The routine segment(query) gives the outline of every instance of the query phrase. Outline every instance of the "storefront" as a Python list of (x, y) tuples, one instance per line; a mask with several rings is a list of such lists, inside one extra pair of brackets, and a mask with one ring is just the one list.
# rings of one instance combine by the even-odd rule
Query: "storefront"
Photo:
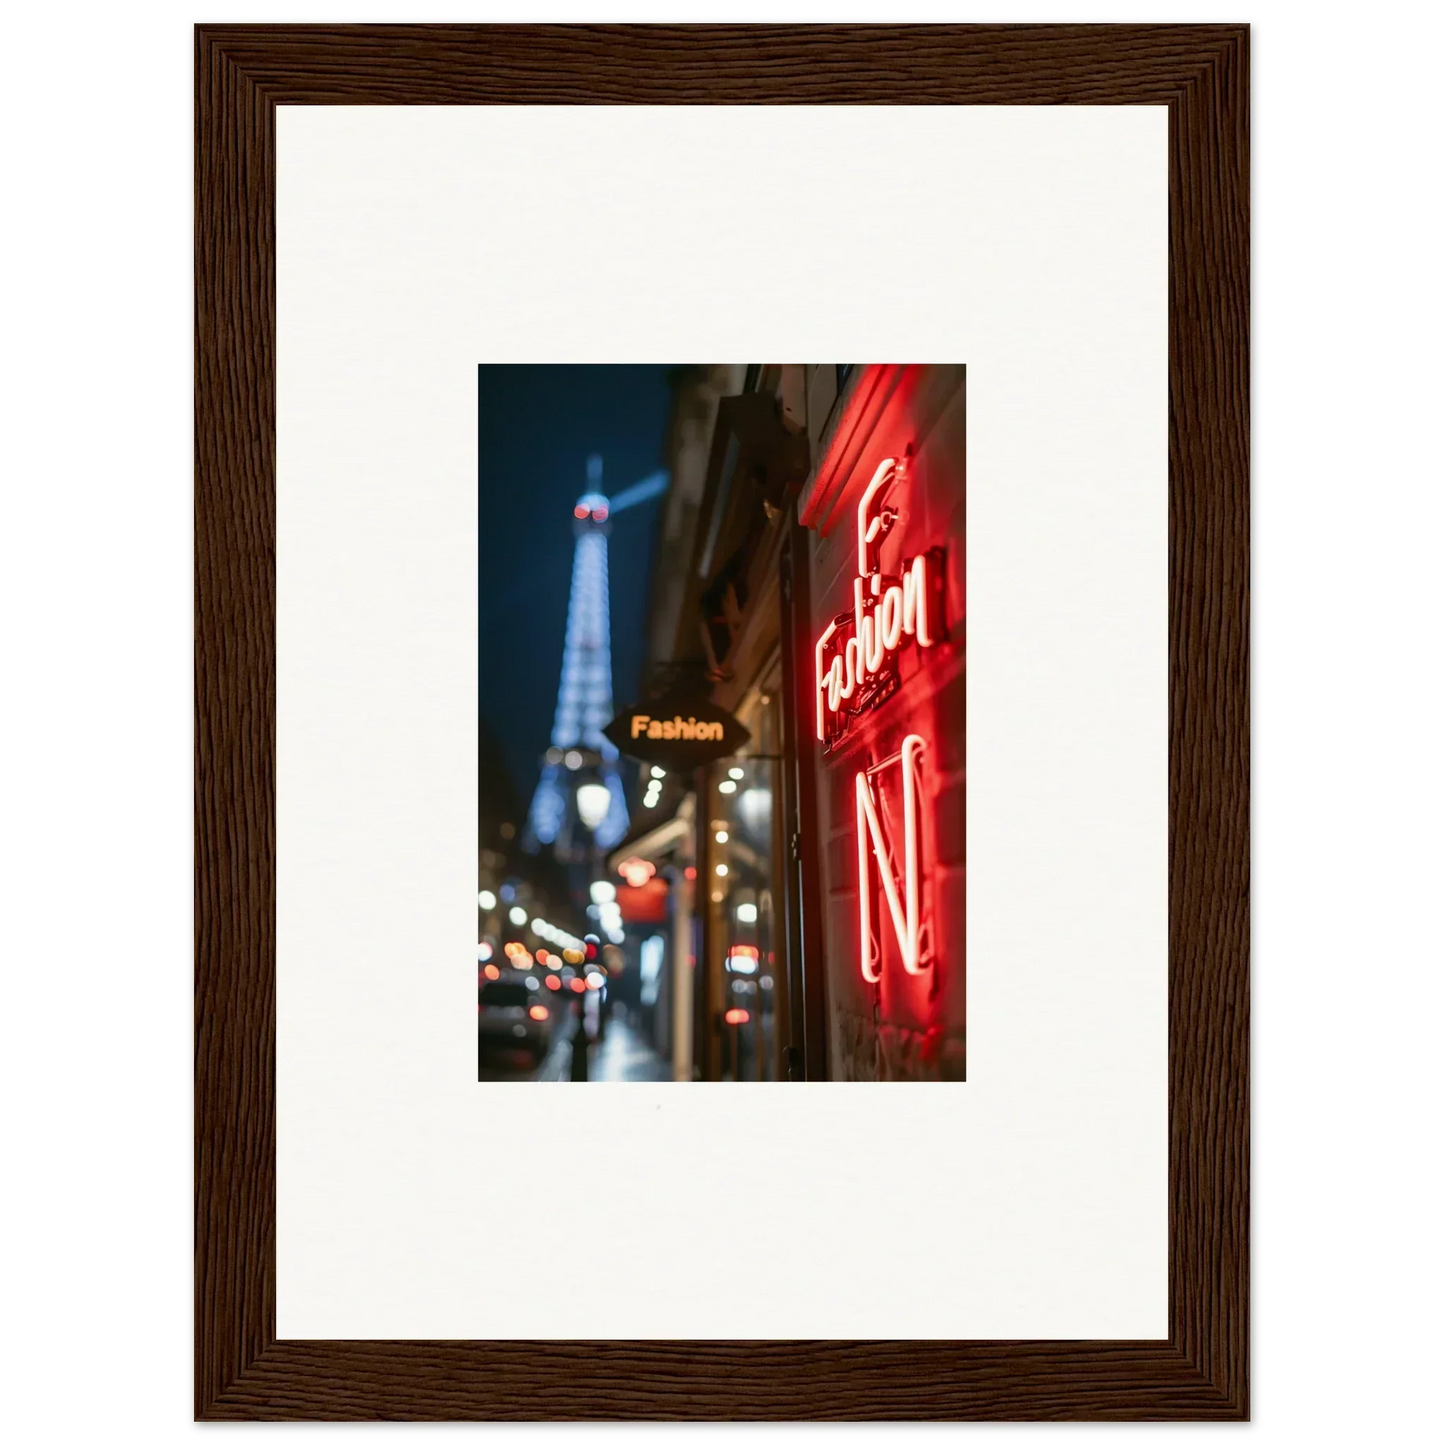
[(652, 654), (658, 676), (730, 712), (748, 733), (735, 752), (686, 771), (646, 768), (647, 790), (633, 807), (643, 820), (608, 860), (618, 869), (637, 859), (668, 880), (667, 927), (658, 929), (659, 1027), (678, 1077), (712, 1081), (963, 1079), (965, 1066), (965, 387), (962, 367), (854, 366), (699, 369), (696, 395), (681, 394), (672, 458), (674, 478), (653, 585)]
[[(674, 1081), (687, 1082), (695, 1078), (694, 1063), (696, 944), (694, 902), (696, 890), (694, 799), (684, 795), (673, 815), (630, 836), (607, 860), (617, 877), (618, 899), (624, 921), (640, 939), (637, 945), (641, 1018), (653, 1049), (671, 1064)], [(638, 929), (632, 898), (645, 889), (664, 889), (661, 909), (648, 925)]]
[(811, 604), (805, 615), (812, 654), (801, 678), (811, 695), (813, 716), (798, 723), (812, 732), (817, 783), (818, 868), (822, 898), (822, 950), (827, 963), (830, 1077), (840, 1079), (962, 1079), (965, 1066), (966, 671), (965, 666), (965, 393), (962, 367), (866, 367), (849, 387), (797, 508), (808, 534)]
[(779, 724), (781, 679), (775, 658), (736, 705), (736, 715), (752, 736), (746, 752), (709, 766), (699, 779), (697, 798), (706, 799), (705, 822), (699, 831), (700, 875), (705, 884), (704, 928), (706, 1015), (702, 1022), (712, 1054), (712, 1076), (745, 1081), (788, 1079), (788, 1049), (791, 1042), (780, 877), (782, 811), (778, 803), (783, 762)]

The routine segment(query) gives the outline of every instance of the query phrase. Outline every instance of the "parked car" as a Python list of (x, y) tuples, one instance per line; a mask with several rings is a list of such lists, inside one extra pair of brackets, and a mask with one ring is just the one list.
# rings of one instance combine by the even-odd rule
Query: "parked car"
[(546, 1054), (552, 1040), (553, 1018), (547, 992), (533, 975), (512, 973), (498, 979), (482, 982), (479, 992), (478, 1023), (479, 1041), (528, 1049), (538, 1061)]

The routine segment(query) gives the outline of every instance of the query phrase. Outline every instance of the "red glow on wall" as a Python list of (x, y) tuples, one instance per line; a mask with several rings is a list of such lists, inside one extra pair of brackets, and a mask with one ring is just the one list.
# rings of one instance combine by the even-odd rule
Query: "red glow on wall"
[(838, 401), (839, 409), (815, 460), (814, 479), (800, 500), (799, 520), (805, 527), (828, 534), (843, 517), (841, 507), (855, 477), (858, 460), (858, 440), (866, 435), (878, 444), (869, 456), (901, 455), (908, 440), (916, 436), (920, 394), (925, 386), (930, 368), (925, 365), (876, 363), (853, 366), (850, 381)]
[(920, 1048), (920, 1053), (924, 1063), (930, 1066), (936, 1064), (940, 1056), (944, 1039), (943, 1030), (935, 1024), (925, 1032)]

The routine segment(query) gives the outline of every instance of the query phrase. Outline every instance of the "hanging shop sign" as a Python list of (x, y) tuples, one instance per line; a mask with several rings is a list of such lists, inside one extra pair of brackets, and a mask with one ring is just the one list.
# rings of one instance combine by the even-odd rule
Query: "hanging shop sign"
[(906, 470), (898, 458), (887, 458), (880, 464), (857, 507), (857, 574), (853, 580), (853, 609), (833, 617), (815, 645), (816, 725), (817, 737), (829, 751), (846, 736), (850, 721), (889, 697), (899, 686), (899, 658), (910, 648), (929, 649), (945, 637), (943, 600), (944, 552), (938, 547), (903, 560), (895, 574), (882, 572), (881, 545), (900, 515), (890, 496)]
[(617, 891), (616, 900), (623, 922), (629, 925), (662, 924), (668, 920), (668, 900), (669, 890), (667, 882), (659, 877), (653, 877), (637, 885), (629, 883)]
[(602, 731), (624, 754), (677, 771), (687, 771), (739, 751), (751, 740), (751, 733), (730, 713), (703, 698), (675, 695), (637, 705), (622, 712)]

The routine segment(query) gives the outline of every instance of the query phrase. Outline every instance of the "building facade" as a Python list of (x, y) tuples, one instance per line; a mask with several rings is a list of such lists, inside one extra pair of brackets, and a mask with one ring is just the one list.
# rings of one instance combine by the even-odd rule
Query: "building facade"
[(652, 1035), (680, 1080), (961, 1080), (966, 1074), (965, 842), (966, 838), (965, 494), (966, 390), (962, 366), (823, 366), (690, 367), (679, 372), (668, 456), (674, 480), (660, 518), (647, 634), (655, 696), (704, 698), (733, 712), (751, 737), (739, 752), (683, 774), (645, 767), (631, 833), (609, 856), (614, 868), (667, 882), (667, 922), (655, 931)]

